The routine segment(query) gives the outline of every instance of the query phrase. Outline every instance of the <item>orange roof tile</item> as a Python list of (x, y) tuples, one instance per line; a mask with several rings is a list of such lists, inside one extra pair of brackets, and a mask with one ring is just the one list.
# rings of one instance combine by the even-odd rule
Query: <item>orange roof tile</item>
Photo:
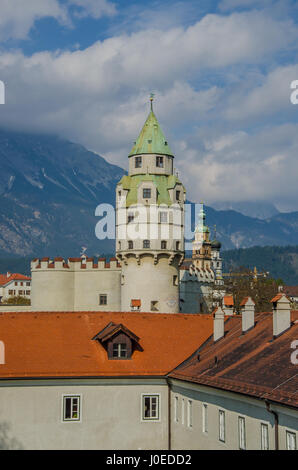
[(233, 296), (229, 295), (225, 295), (227, 296), (224, 296), (224, 305), (227, 306), (232, 306), (234, 305)]
[[(0, 339), (5, 345), (5, 364), (0, 366), (0, 378), (27, 377), (74, 377), (127, 376), (159, 376), (164, 375), (175, 368), (191, 355), (213, 332), (213, 321), (211, 315), (190, 314), (130, 313), (100, 312), (25, 312), (9, 313), (0, 313)], [(112, 321), (116, 324), (121, 324), (140, 338), (139, 343), (143, 351), (135, 350), (130, 360), (108, 360), (106, 349), (96, 340), (91, 340)]]

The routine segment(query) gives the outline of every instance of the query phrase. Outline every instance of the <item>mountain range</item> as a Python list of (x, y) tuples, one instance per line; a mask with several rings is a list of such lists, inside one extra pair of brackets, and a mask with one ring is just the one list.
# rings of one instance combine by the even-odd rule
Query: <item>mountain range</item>
[[(104, 203), (114, 204), (116, 184), (126, 172), (118, 166), (113, 165), (97, 154), (86, 149), (82, 146), (54, 136), (18, 133), (1, 129), (0, 136), (0, 257), (31, 256), (79, 256), (83, 246), (87, 248), (87, 254), (91, 256), (114, 252), (115, 240), (98, 240), (95, 235), (95, 226), (99, 219), (94, 215), (97, 204)], [(216, 210), (210, 207), (206, 207), (208, 226), (217, 226), (217, 237), (222, 243), (224, 249), (243, 248), (259, 245), (296, 245), (298, 240), (298, 212), (284, 213), (276, 213), (265, 219), (248, 216), (234, 210)]]

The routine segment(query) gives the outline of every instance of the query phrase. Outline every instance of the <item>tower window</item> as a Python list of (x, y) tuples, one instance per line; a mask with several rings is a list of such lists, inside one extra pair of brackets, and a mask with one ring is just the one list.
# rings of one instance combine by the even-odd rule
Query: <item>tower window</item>
[(151, 189), (149, 188), (144, 188), (143, 191), (143, 198), (146, 199), (150, 199), (151, 197)]
[(99, 297), (99, 305), (107, 305), (107, 295), (105, 294), (100, 294)]
[(180, 192), (178, 189), (176, 192), (176, 200), (179, 201), (180, 199)]
[(179, 276), (175, 275), (173, 277), (173, 285), (176, 286), (178, 285), (178, 277)]
[(167, 249), (167, 242), (164, 240), (162, 240), (161, 243), (161, 249)]
[(141, 168), (142, 166), (142, 158), (141, 156), (137, 156), (136, 158), (135, 156), (135, 168)]
[(176, 241), (176, 250), (180, 250), (180, 242), (178, 241)]
[(151, 301), (151, 311), (159, 311), (158, 306), (158, 301)]
[(168, 217), (166, 216), (168, 216), (167, 212), (160, 212), (160, 223), (167, 223)]
[(114, 343), (113, 346), (113, 358), (126, 358), (127, 356), (127, 347), (126, 343)]
[(132, 213), (128, 213), (128, 223), (132, 222), (134, 219), (134, 214)]
[(163, 168), (164, 166), (164, 157), (158, 156), (156, 156), (156, 167)]
[(143, 248), (150, 248), (150, 241), (148, 240), (143, 240)]
[(133, 241), (129, 240), (128, 243), (128, 249), (133, 249)]

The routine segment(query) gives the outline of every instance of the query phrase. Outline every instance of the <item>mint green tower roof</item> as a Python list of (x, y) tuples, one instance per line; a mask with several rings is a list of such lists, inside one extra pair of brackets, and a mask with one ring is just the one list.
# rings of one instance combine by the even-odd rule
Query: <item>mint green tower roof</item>
[(153, 153), (165, 155), (174, 156), (162, 131), (159, 124), (157, 119), (153, 111), (152, 104), (152, 98), (151, 101), (151, 110), (145, 123), (129, 155), (129, 157), (134, 155), (145, 154), (149, 154)]

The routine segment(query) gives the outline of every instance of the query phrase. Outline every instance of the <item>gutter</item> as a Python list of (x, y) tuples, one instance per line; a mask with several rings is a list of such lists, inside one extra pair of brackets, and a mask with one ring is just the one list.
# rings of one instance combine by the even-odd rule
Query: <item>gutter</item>
[(271, 408), (271, 404), (266, 398), (265, 400), (266, 408), (269, 413), (273, 414), (274, 418), (275, 430), (275, 450), (279, 450), (279, 418), (278, 413)]

